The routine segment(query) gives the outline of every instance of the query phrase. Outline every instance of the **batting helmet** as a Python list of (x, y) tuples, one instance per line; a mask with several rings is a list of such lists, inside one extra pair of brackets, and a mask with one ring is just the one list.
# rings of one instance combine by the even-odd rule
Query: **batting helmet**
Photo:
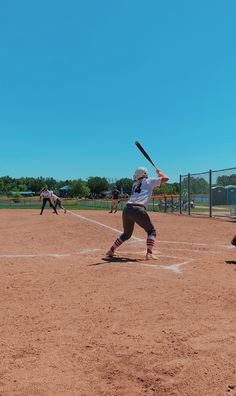
[(133, 175), (134, 180), (138, 180), (142, 178), (148, 178), (148, 170), (144, 167), (140, 167), (136, 169), (134, 176)]

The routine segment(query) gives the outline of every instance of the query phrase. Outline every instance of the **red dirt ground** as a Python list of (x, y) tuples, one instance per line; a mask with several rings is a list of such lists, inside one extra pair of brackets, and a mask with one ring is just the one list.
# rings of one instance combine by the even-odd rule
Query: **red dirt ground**
[(156, 250), (161, 258), (156, 262), (144, 262), (145, 234), (138, 226), (134, 234), (138, 239), (131, 240), (122, 245), (116, 258), (108, 260), (103, 256), (119, 233), (113, 229), (122, 230), (121, 213), (109, 214), (104, 211), (77, 211), (56, 215), (47, 209), (41, 217), (37, 210), (1, 210), (0, 288), (1, 310), (0, 341), (1, 345), (0, 382), (0, 396), (60, 396), (64, 395), (89, 396), (153, 396), (236, 396), (236, 249), (230, 247), (230, 240), (236, 232), (236, 224), (224, 221), (166, 214), (149, 213), (160, 235)]

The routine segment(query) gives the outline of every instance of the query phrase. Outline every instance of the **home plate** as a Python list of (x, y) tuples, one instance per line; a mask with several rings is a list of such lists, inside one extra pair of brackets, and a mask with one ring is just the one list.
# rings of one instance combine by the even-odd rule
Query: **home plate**
[(168, 270), (174, 272), (180, 273), (181, 271), (180, 266), (190, 263), (194, 259), (189, 258), (185, 261), (183, 257), (172, 256), (166, 255), (162, 255), (155, 252), (155, 255), (159, 258), (155, 259), (150, 259), (146, 261), (144, 253), (136, 252), (120, 251), (113, 257), (108, 257), (104, 260), (111, 262), (109, 263), (124, 264), (133, 265), (137, 265), (154, 269), (161, 269)]

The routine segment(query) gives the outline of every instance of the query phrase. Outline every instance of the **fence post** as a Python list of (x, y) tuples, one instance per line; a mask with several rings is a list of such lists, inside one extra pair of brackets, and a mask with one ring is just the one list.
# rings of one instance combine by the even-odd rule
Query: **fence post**
[(179, 179), (180, 192), (179, 195), (179, 213), (182, 214), (182, 177), (180, 174)]
[(191, 210), (190, 205), (191, 199), (190, 195), (191, 191), (190, 184), (190, 172), (188, 175), (188, 215), (192, 214), (191, 213)]
[(212, 170), (209, 170), (209, 217), (212, 217)]

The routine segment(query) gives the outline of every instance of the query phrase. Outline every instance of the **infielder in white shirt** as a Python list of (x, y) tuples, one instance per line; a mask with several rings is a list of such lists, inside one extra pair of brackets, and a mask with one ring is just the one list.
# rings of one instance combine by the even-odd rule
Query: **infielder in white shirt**
[(43, 203), (41, 209), (40, 215), (44, 214), (43, 213), (44, 208), (47, 202), (49, 202), (50, 205), (53, 209), (56, 214), (58, 214), (58, 213), (54, 204), (54, 202), (52, 196), (53, 192), (49, 190), (47, 186), (45, 186), (41, 191), (40, 196), (40, 200), (43, 199)]
[(61, 200), (56, 194), (52, 193), (52, 198), (54, 202), (55, 207), (56, 209), (58, 205), (62, 210), (63, 208), (64, 212), (65, 213), (66, 213), (66, 209), (62, 206), (62, 202)]
[(146, 210), (154, 188), (159, 186), (169, 180), (169, 177), (163, 173), (160, 169), (156, 169), (156, 171), (158, 178), (148, 178), (148, 172), (146, 168), (140, 167), (135, 171), (134, 178), (135, 182), (133, 183), (131, 195), (129, 200), (123, 211), (122, 218), (123, 216), (123, 225), (124, 231), (115, 241), (106, 254), (109, 257), (114, 257), (115, 251), (120, 245), (131, 237), (133, 232), (135, 223), (137, 224), (145, 230), (147, 234), (146, 247), (146, 259), (156, 259), (152, 252), (156, 237), (156, 231)]

